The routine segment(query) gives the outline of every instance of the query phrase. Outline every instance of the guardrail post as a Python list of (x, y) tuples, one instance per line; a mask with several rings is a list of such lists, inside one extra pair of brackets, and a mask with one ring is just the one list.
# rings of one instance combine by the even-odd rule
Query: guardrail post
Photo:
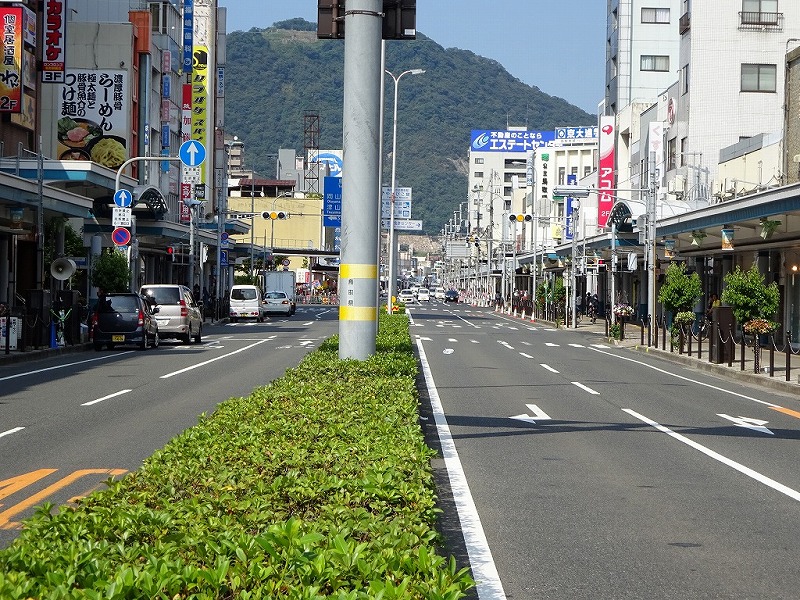
[(785, 351), (785, 355), (786, 373), (785, 378), (786, 382), (791, 381), (790, 370), (791, 346), (791, 332), (787, 332), (786, 337)]

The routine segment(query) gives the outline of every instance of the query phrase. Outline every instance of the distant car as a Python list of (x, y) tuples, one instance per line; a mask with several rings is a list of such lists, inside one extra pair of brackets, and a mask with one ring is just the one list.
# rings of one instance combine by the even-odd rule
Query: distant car
[(421, 287), (417, 291), (417, 300), (421, 302), (430, 300), (430, 292), (428, 288)]
[(458, 292), (452, 289), (445, 292), (445, 296), (444, 301), (447, 302), (458, 302), (459, 296)]
[(141, 287), (140, 292), (151, 305), (159, 308), (157, 320), (161, 339), (168, 338), (176, 338), (189, 345), (194, 340), (198, 345), (202, 340), (202, 327), (203, 319), (201, 310), (189, 288), (178, 284), (147, 284)]
[(397, 301), (400, 303), (407, 304), (416, 302), (416, 298), (413, 292), (409, 289), (405, 289), (400, 291), (397, 297)]
[(440, 300), (444, 301), (445, 299), (446, 290), (442, 287), (436, 287), (433, 292), (433, 296), (436, 300)]
[(158, 322), (155, 315), (160, 311), (157, 306), (152, 308), (144, 297), (136, 293), (109, 293), (99, 299), (94, 313), (91, 320), (91, 332), (94, 349), (100, 351), (104, 345), (109, 349), (113, 349), (117, 344), (133, 344), (144, 350), (151, 346), (157, 348), (159, 344)]
[(263, 322), (265, 311), (265, 300), (263, 299), (261, 289), (254, 285), (241, 284), (232, 286), (230, 291), (229, 304), (229, 314), (230, 320), (233, 324), (242, 318), (254, 318), (258, 322)]
[(293, 303), (287, 294), (282, 291), (267, 291), (264, 297), (264, 303), (263, 307), (266, 314), (282, 314), (286, 316), (290, 316), (295, 313)]

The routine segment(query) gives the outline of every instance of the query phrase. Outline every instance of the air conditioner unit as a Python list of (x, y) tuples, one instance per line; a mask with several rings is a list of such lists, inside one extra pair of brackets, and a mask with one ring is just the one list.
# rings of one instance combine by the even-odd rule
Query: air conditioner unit
[(668, 182), (668, 193), (682, 193), (685, 188), (685, 179), (682, 177), (677, 177)]

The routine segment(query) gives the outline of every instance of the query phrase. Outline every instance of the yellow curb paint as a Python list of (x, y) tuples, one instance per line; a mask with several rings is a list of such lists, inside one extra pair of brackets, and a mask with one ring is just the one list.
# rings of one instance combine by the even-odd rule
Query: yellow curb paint
[(340, 306), (339, 313), (339, 319), (342, 321), (376, 321), (378, 318), (378, 307), (372, 307)]
[(376, 279), (378, 275), (378, 268), (377, 264), (341, 264), (339, 271), (339, 279)]

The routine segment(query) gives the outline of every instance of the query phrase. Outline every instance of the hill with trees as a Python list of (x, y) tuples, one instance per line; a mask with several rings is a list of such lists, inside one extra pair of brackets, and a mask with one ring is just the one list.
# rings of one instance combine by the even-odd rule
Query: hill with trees
[[(504, 129), (509, 125), (527, 126), (529, 130), (551, 130), (557, 127), (596, 124), (596, 117), (562, 99), (547, 94), (514, 78), (497, 62), (459, 48), (446, 49), (418, 31), (416, 41), (386, 41), (386, 68), (396, 74), (408, 69), (422, 68), (426, 74), (404, 77), (399, 87), (396, 173), (398, 186), (413, 187), (413, 218), (422, 219), (425, 233), (437, 234), (458, 204), (467, 198), (468, 149), (471, 129)], [(238, 136), (245, 144), (246, 167), (266, 177), (275, 177), (275, 158), (279, 148), (293, 148), (301, 154), (304, 143), (304, 114), (309, 111), (320, 115), (320, 149), (342, 148), (342, 120), (344, 41), (316, 39), (316, 24), (295, 18), (266, 28), (232, 32), (227, 35), (225, 134)], [(390, 185), (393, 84), (387, 75), (386, 90), (383, 182)]]

